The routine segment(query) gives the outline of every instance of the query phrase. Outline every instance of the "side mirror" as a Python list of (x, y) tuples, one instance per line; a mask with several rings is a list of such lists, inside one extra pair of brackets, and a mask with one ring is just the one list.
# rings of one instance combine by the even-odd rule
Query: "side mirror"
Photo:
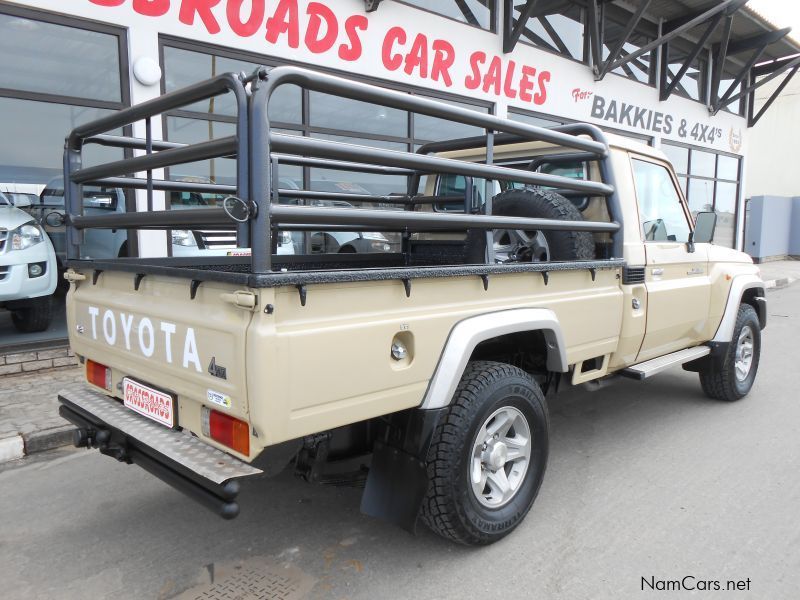
[(717, 214), (714, 212), (699, 212), (696, 217), (694, 235), (692, 240), (696, 243), (708, 243), (713, 241), (717, 218)]
[(61, 227), (65, 222), (65, 215), (57, 211), (52, 211), (46, 215), (44, 220), (46, 225), (53, 228)]

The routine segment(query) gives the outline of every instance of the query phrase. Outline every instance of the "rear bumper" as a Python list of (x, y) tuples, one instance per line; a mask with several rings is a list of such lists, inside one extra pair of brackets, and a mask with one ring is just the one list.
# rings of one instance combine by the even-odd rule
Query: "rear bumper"
[(59, 392), (59, 413), (78, 428), (74, 439), (77, 447), (92, 447), (122, 462), (137, 464), (160, 479), (227, 519), (233, 518), (239, 514), (239, 506), (235, 501), (240, 489), (239, 478), (261, 474), (261, 470), (206, 444), (187, 433), (167, 428), (131, 411), (114, 399), (96, 392), (83, 385), (75, 385)]

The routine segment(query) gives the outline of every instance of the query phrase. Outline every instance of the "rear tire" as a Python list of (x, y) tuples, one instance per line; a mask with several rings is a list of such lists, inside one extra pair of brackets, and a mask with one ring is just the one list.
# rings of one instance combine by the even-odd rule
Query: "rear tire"
[(542, 482), (547, 462), (549, 421), (544, 397), (539, 387), (530, 375), (516, 367), (499, 362), (477, 361), (468, 365), (446, 414), (435, 430), (427, 459), (429, 486), (422, 508), (421, 516), (429, 528), (444, 538), (467, 545), (489, 545), (510, 533), (523, 519), (532, 505)]
[(721, 362), (710, 362), (708, 367), (699, 372), (701, 385), (705, 394), (713, 399), (731, 402), (743, 398), (753, 386), (759, 365), (761, 343), (759, 319), (754, 308), (748, 304), (742, 304), (739, 308), (732, 339)]
[(50, 323), (52, 315), (52, 304), (51, 295), (30, 300), (23, 308), (19, 308), (12, 311), (12, 321), (16, 329), (23, 333), (27, 333), (40, 332), (46, 330)]

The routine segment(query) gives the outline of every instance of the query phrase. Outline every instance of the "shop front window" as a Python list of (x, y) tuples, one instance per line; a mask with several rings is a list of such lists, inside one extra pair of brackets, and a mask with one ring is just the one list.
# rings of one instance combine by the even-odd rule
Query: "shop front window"
[[(64, 213), (63, 173), (62, 168), (64, 139), (74, 128), (123, 108), (128, 102), (123, 72), (125, 41), (121, 30), (2, 4), (0, 9), (0, 192), (11, 197), (17, 211), (23, 212), (50, 239), (56, 277), (55, 290), (33, 290), (39, 301), (52, 303), (52, 317), (43, 332), (20, 326), (22, 313), (14, 299), (29, 295), (26, 286), (39, 282), (24, 280), (19, 289), (10, 289), (0, 277), (0, 349), (30, 344), (43, 344), (67, 338), (64, 304), (64, 286), (60, 283), (66, 256), (66, 235), (63, 225), (58, 224)], [(128, 235), (126, 231), (99, 230), (87, 233), (81, 248), (82, 255), (103, 258), (115, 257), (128, 251)], [(85, 214), (105, 214), (110, 211), (125, 212), (129, 197), (120, 189), (85, 186), (83, 204)], [(83, 154), (83, 166), (123, 159), (123, 150), (88, 144)], [(0, 222), (0, 230), (9, 226)], [(108, 133), (121, 135), (121, 130)]]
[[(726, 69), (723, 71), (716, 94), (716, 98), (720, 98), (725, 95), (735, 80), (737, 73)], [(736, 114), (744, 115), (745, 105), (745, 96), (721, 106), (723, 110)], [(733, 89), (731, 93), (728, 97), (733, 98), (742, 92), (743, 88), (743, 83), (739, 82)], [(745, 78), (745, 82), (748, 80)]]
[[(571, 4), (556, 12), (530, 18), (522, 32), (520, 39), (546, 49), (579, 61), (583, 61), (585, 57), (584, 46), (585, 24), (585, 9)], [(515, 23), (526, 6), (524, 2), (514, 5), (514, 17)]]
[[(675, 88), (675, 93), (697, 101), (704, 102), (706, 98), (706, 86), (708, 61), (707, 56), (701, 53), (690, 65), (688, 69), (678, 82)], [(692, 50), (692, 45), (682, 40), (674, 40), (666, 45), (668, 60), (667, 68), (669, 75), (669, 83), (679, 73)]]
[[(611, 4), (603, 4), (602, 59), (605, 61), (618, 44), (627, 29), (628, 24), (632, 16), (630, 12)], [(611, 71), (611, 72), (645, 84), (655, 84), (654, 51), (651, 51)], [(657, 32), (652, 24), (642, 20), (627, 38), (618, 59), (638, 50), (654, 40)]]
[(397, 0), (401, 2), (465, 23), (484, 29), (493, 30), (493, 16), (495, 8), (495, 0)]
[(693, 217), (699, 212), (714, 211), (718, 214), (714, 243), (721, 246), (734, 247), (735, 243), (736, 216), (740, 182), (740, 158), (735, 156), (720, 154), (705, 150), (696, 149), (669, 143), (664, 143), (661, 148), (670, 159), (676, 171)]
[(118, 36), (24, 17), (19, 15), (0, 13), (0, 88), (29, 92), (89, 99), (97, 101), (122, 102), (119, 62)]
[[(283, 85), (272, 97), (269, 114), (273, 131), (393, 151), (411, 151), (429, 142), (479, 135), (484, 132), (481, 128), (411, 113), (407, 111)], [(281, 203), (310, 204), (322, 202), (333, 208), (365, 207), (398, 210), (400, 206), (387, 202), (364, 202), (355, 196), (383, 196), (406, 193), (408, 182), (405, 176), (376, 174), (315, 167), (302, 167), (279, 164), (279, 187), (286, 192), (280, 198)], [(262, 58), (232, 51), (216, 52), (197, 44), (164, 38), (162, 42), (163, 67), (166, 92), (224, 72), (251, 71), (258, 64), (270, 64)], [(235, 129), (234, 104), (223, 101), (198, 103), (178, 113), (165, 115), (165, 135), (172, 141), (191, 143), (232, 135)], [(386, 251), (384, 245), (396, 249), (401, 241), (397, 233), (369, 232), (375, 238), (350, 238), (346, 235), (319, 236), (314, 233), (289, 232), (295, 252), (338, 252), (355, 246), (360, 251)], [(179, 166), (169, 172), (170, 178), (227, 184), (235, 184), (235, 160), (223, 158)], [(299, 189), (336, 194), (337, 198), (309, 200), (290, 195)], [(488, 104), (466, 102), (447, 98), (446, 103), (486, 113), (491, 109)], [(183, 208), (191, 208), (191, 198), (173, 196), (172, 207), (179, 201)], [(355, 241), (353, 246), (344, 240)], [(415, 95), (415, 90), (404, 90)]]

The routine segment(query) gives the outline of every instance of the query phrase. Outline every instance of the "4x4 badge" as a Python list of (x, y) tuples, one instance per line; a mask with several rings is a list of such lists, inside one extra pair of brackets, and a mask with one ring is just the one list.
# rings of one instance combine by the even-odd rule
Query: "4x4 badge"
[(227, 380), (227, 368), (217, 365), (215, 357), (212, 357), (208, 367), (208, 372), (213, 376), (222, 379)]

